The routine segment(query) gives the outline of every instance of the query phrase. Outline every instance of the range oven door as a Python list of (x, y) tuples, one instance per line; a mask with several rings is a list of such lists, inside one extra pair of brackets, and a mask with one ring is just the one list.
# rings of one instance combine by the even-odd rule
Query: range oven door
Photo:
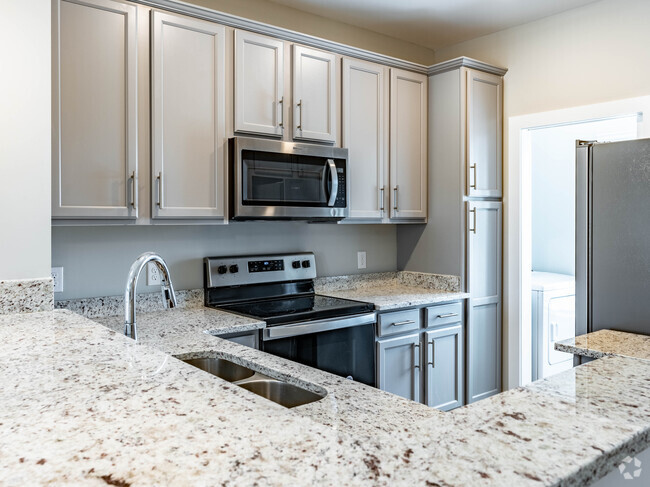
[(232, 192), (234, 197), (232, 218), (236, 220), (257, 219), (282, 219), (337, 220), (349, 216), (348, 201), (347, 150), (340, 148), (238, 137), (231, 139), (231, 154), (233, 158), (233, 171)]
[[(373, 313), (350, 318), (327, 320), (272, 327), (262, 330), (261, 348), (265, 352), (369, 385), (376, 388), (375, 359), (375, 317)], [(365, 323), (350, 326), (336, 327), (354, 318)], [(309, 332), (309, 325), (319, 324), (313, 327), (314, 331)], [(322, 326), (327, 323), (333, 325), (333, 329)], [(299, 334), (291, 335), (291, 327)]]

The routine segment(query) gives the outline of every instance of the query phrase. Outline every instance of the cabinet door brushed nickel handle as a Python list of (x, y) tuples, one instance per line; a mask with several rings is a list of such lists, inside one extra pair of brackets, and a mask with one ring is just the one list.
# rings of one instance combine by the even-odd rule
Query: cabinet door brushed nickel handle
[(434, 339), (430, 340), (432, 341), (427, 342), (429, 346), (430, 344), (431, 346), (431, 356), (432, 360), (427, 364), (432, 366), (432, 368), (435, 368), (435, 352)]
[(393, 201), (394, 205), (393, 208), (396, 212), (398, 209), (398, 202), (397, 198), (398, 190), (398, 186), (395, 186), (393, 190)]
[(299, 107), (299, 123), (297, 127), (297, 129), (302, 131), (302, 116), (303, 106), (301, 98), (297, 104), (298, 109)]
[(164, 209), (163, 202), (163, 173), (159, 171), (159, 174), (157, 178), (158, 182), (158, 201), (157, 203), (160, 209)]
[(472, 164), (471, 166), (470, 164), (470, 168), (473, 172), (474, 179), (474, 183), (472, 184), (470, 184), (470, 188), (475, 189), (477, 189), (477, 166), (476, 164)]
[(416, 348), (417, 348), (417, 353), (418, 351), (417, 358), (415, 356), (415, 352), (413, 358), (414, 362), (414, 366), (412, 366), (416, 369), (419, 369), (420, 367), (420, 345), (421, 344), (417, 343), (413, 345), (414, 353)]
[(414, 324), (416, 322), (413, 320), (404, 320), (406, 321), (396, 322), (393, 323), (389, 326), (402, 326), (410, 324)]
[(446, 318), (458, 316), (458, 313), (447, 313), (445, 314), (437, 315), (437, 318)]
[(278, 105), (280, 109), (280, 113), (281, 117), (280, 116), (280, 121), (278, 124), (281, 129), (284, 129), (284, 116), (283, 101), (283, 97), (278, 101)]
[(476, 235), (476, 208), (474, 208), (469, 211), (473, 216), (473, 227), (468, 230)]
[(134, 210), (137, 209), (137, 180), (136, 171), (133, 171), (130, 178), (131, 186), (131, 205)]
[(384, 207), (384, 200), (385, 186), (383, 186), (379, 189), (380, 199), (380, 206), (379, 210), (383, 212), (385, 208)]

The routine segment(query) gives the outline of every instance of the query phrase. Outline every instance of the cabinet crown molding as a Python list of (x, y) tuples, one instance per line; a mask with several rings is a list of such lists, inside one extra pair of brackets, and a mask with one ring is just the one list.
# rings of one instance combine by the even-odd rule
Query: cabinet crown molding
[(462, 56), (433, 65), (428, 67), (427, 72), (428, 76), (431, 76), (453, 70), (458, 68), (465, 67), (500, 76), (504, 76), (508, 72), (506, 68), (497, 67), (469, 57)]

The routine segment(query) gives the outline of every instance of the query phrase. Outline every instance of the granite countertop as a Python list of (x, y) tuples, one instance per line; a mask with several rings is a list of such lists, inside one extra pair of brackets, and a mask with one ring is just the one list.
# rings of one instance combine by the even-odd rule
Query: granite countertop
[(316, 279), (315, 285), (317, 293), (345, 299), (349, 299), (373, 303), (378, 311), (391, 310), (402, 308), (440, 303), (459, 300), (469, 298), (469, 293), (460, 292), (460, 279), (455, 276), (448, 276), (414, 272), (402, 271), (385, 273), (343, 276)]
[[(612, 470), (625, 457), (647, 448), (650, 442), (650, 361), (610, 356), (445, 414), (381, 391), (250, 349), (198, 331), (202, 324), (188, 332), (181, 313), (168, 312), (170, 321), (141, 319), (140, 344), (69, 311), (0, 316), (0, 373), (3, 377), (0, 449), (0, 484), (48, 483), (96, 485), (213, 484), (440, 485), (585, 485)], [(213, 354), (227, 357), (328, 393), (318, 402), (288, 410), (171, 357), (168, 352), (184, 357)], [(221, 329), (234, 330), (232, 323)]]
[(601, 358), (605, 356), (612, 355), (636, 358), (641, 359), (650, 360), (650, 336), (611, 330), (600, 330), (595, 332), (580, 336), (556, 342), (554, 347), (560, 351), (582, 356), (594, 358)]

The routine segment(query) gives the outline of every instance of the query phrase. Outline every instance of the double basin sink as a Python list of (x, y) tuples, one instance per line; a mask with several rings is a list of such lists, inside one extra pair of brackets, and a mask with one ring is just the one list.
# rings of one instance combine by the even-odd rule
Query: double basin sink
[(285, 407), (290, 408), (311, 403), (321, 399), (325, 396), (286, 382), (269, 377), (246, 367), (222, 358), (198, 358), (183, 360), (189, 364), (214, 375)]

